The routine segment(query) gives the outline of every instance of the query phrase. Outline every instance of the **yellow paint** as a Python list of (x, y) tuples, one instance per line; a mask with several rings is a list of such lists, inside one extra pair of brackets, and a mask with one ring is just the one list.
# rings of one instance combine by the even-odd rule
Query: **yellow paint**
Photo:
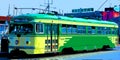
[[(45, 44), (46, 46), (45, 41), (46, 39), (47, 41), (47, 38), (45, 37), (35, 37), (35, 44), (34, 42), (35, 46), (34, 54), (44, 54), (46, 50), (45, 51)], [(67, 43), (64, 41), (69, 41), (67, 40), (73, 37), (60, 37), (59, 40), (58, 44), (59, 43), (58, 49), (60, 46), (64, 46), (64, 43)], [(57, 51), (57, 49), (53, 49), (53, 51)], [(48, 41), (49, 39), (50, 41), (50, 37), (48, 37)], [(52, 51), (48, 50), (47, 51), (51, 52)], [(54, 44), (52, 45), (57, 45), (55, 44)], [(50, 45), (49, 43), (48, 45)]]
[(79, 22), (67, 21), (56, 20), (52, 20), (44, 19), (45, 20), (41, 19), (36, 19), (35, 22), (50, 23), (57, 24), (63, 24), (64, 21), (65, 24), (76, 25), (80, 25), (89, 26), (93, 26), (106, 27), (104, 26), (109, 27), (119, 28), (118, 27), (117, 25), (104, 24), (99, 24), (95, 23), (97, 24), (93, 23), (81, 22)]
[(65, 41), (69, 41), (67, 40), (73, 37), (60, 37), (59, 40), (59, 47), (64, 46), (64, 44), (67, 42)]
[(41, 54), (45, 53), (45, 41), (46, 37), (35, 37), (34, 41), (36, 42), (34, 42), (35, 46), (34, 44), (35, 47), (34, 54)]
[(17, 45), (19, 46), (20, 42), (20, 37), (17, 37), (18, 43)]
[(118, 44), (118, 36), (110, 36), (108, 38), (112, 41), (113, 45), (114, 43), (116, 47)]

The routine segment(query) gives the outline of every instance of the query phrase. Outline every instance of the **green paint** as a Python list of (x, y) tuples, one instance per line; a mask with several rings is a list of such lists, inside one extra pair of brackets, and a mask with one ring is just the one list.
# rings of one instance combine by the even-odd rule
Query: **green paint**
[(112, 48), (116, 47), (115, 46), (112, 42), (113, 41), (109, 40), (108, 36), (102, 35), (73, 35), (71, 39), (68, 40), (68, 38), (65, 44), (63, 45), (65, 46), (61, 46), (58, 51), (60, 52), (65, 48), (73, 48), (74, 51), (87, 50), (101, 49), (103, 49), (101, 48), (105, 45), (109, 45), (111, 49)]

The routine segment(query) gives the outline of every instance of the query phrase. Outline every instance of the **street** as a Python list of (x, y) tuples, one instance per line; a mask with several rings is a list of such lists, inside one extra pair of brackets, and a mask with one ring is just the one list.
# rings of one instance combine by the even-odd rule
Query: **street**
[[(45, 57), (40, 57), (28, 58), (24, 58), (14, 59), (10, 58), (10, 60), (22, 60), (20, 59), (25, 60), (30, 60), (28, 59), (33, 60), (120, 60), (120, 56), (119, 58), (120, 54), (120, 46), (117, 47), (112, 50), (102, 51), (89, 52), (79, 53), (72, 54), (62, 55), (51, 56)], [(0, 60), (4, 59), (5, 60), (9, 60), (9, 58), (7, 58), (1, 57)]]

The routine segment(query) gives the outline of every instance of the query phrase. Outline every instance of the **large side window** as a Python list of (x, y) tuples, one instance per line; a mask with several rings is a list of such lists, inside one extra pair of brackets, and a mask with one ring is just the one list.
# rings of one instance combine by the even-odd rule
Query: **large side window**
[(107, 35), (110, 34), (111, 34), (111, 29), (108, 27), (97, 27), (97, 33), (100, 34), (106, 35), (107, 33)]
[(104, 35), (108, 34), (105, 32), (107, 32), (107, 28), (106, 27), (102, 27), (102, 34)]
[(92, 27), (88, 26), (87, 28), (88, 30), (88, 34), (92, 34)]
[(42, 23), (38, 23), (37, 25), (36, 23), (36, 33), (40, 33), (43, 34), (44, 32), (43, 24)]
[(78, 31), (78, 34), (85, 34), (86, 32), (86, 27), (84, 26), (79, 26), (77, 27), (78, 29), (77, 33)]
[(106, 29), (106, 34), (111, 34), (111, 30), (108, 26)]
[(33, 25), (31, 24), (10, 24), (10, 27), (9, 32), (12, 33), (20, 33), (20, 34), (24, 33), (25, 34), (34, 32), (33, 31)]
[(112, 34), (117, 34), (117, 32), (118, 30), (114, 28), (112, 28)]
[(70, 34), (71, 34), (72, 30), (72, 25), (67, 25), (67, 33)]
[(72, 27), (72, 34), (77, 34), (77, 27), (78, 26), (74, 25)]
[(96, 34), (96, 27), (94, 26), (89, 26), (87, 27), (88, 31), (88, 34)]
[(67, 29), (65, 24), (63, 24), (62, 27), (62, 34), (66, 34), (67, 33)]
[(102, 27), (97, 27), (97, 32), (98, 34), (102, 34)]
[(96, 27), (94, 26), (90, 27), (92, 28), (92, 34), (96, 34)]

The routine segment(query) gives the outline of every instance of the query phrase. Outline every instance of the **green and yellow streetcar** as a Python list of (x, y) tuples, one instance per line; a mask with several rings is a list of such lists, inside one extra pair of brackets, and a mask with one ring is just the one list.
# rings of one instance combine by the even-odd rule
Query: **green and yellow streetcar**
[(84, 50), (88, 51), (102, 49), (110, 48), (114, 48), (118, 43), (118, 26), (117, 24), (113, 22), (101, 21), (89, 19), (77, 18), (68, 17), (55, 15), (45, 14), (22, 14), (24, 15), (14, 16), (10, 22), (10, 27), (9, 42), (10, 40), (9, 48), (9, 52), (12, 53), (18, 53), (18, 51), (22, 53), (24, 52), (26, 54), (38, 54), (55, 53), (62, 53), (60, 52), (66, 53), (66, 52), (70, 53), (73, 51), (84, 51)]

